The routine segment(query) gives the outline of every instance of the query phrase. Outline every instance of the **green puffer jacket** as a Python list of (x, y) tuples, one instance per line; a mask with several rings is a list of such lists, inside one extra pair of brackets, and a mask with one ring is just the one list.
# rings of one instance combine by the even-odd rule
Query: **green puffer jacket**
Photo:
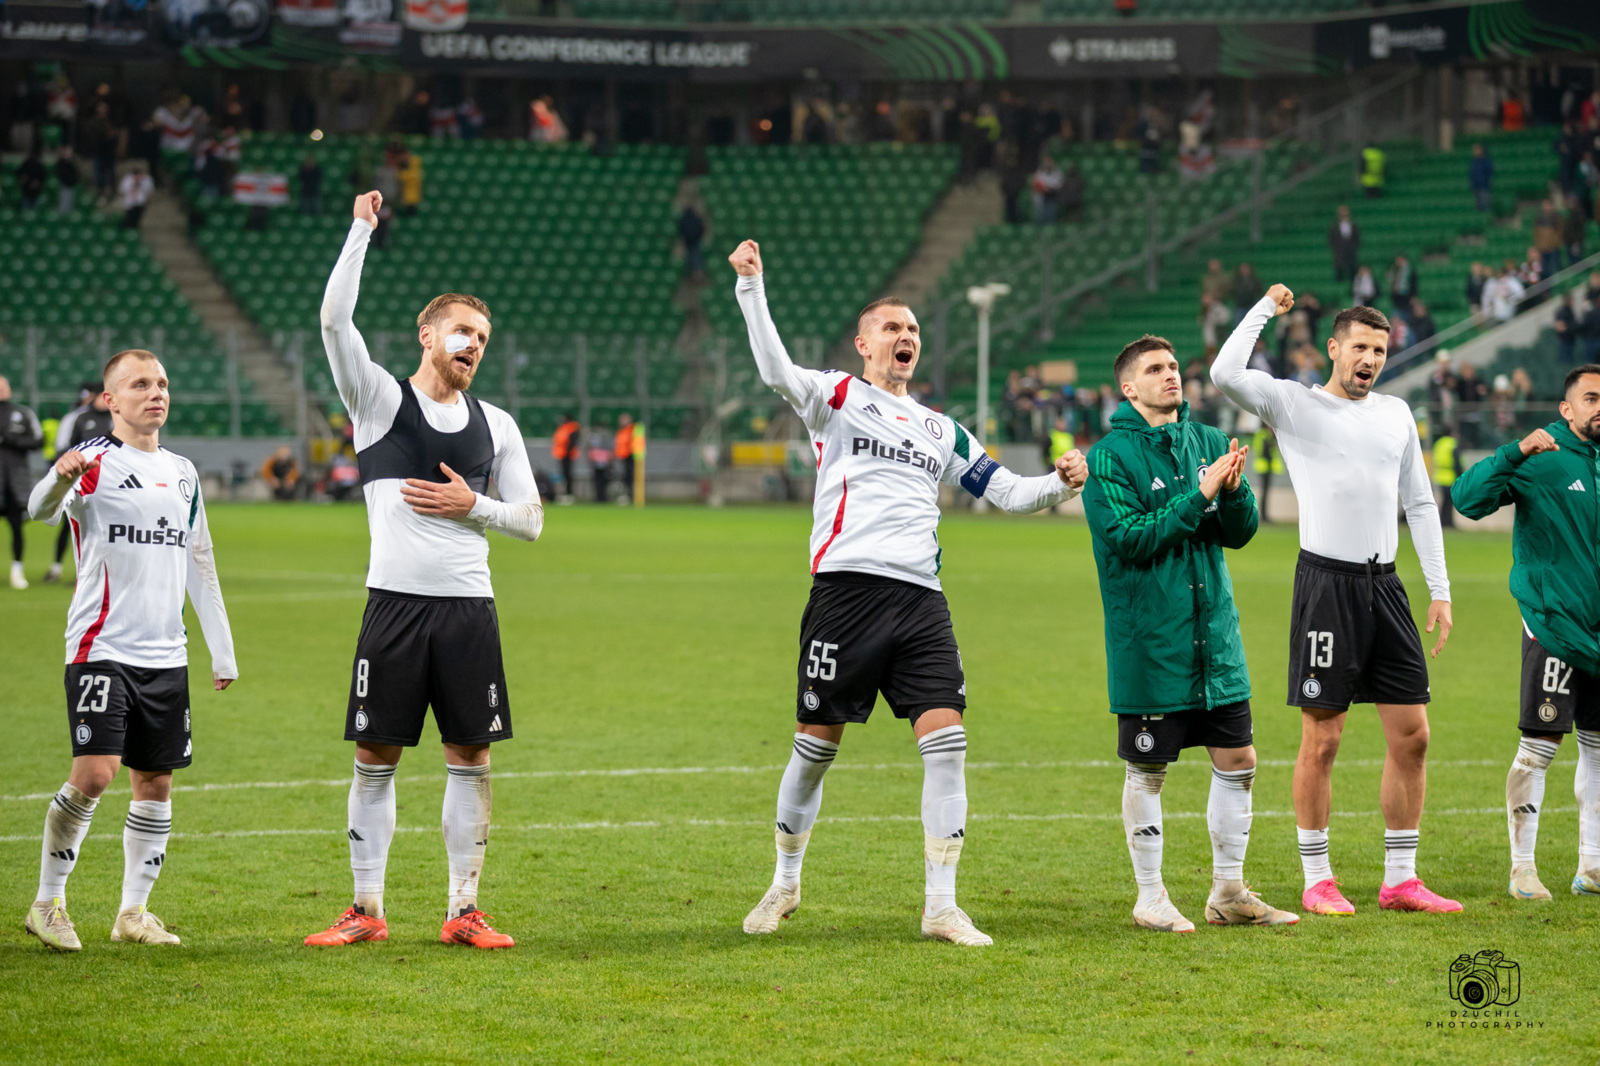
[(1600, 452), (1592, 442), (1580, 439), (1564, 421), (1545, 426), (1560, 448), (1525, 458), (1517, 441), (1507, 444), (1463, 473), (1451, 487), (1455, 508), (1470, 518), (1481, 518), (1510, 503), (1516, 504), (1510, 590), (1519, 605), (1524, 622), (1542, 646), (1585, 674), (1600, 675)]
[(1221, 549), (1243, 547), (1256, 533), (1259, 512), (1248, 482), (1208, 503), (1198, 488), (1206, 466), (1227, 452), (1230, 440), (1218, 429), (1190, 421), (1186, 403), (1174, 423), (1153, 427), (1126, 401), (1111, 418), (1111, 432), (1088, 453), (1090, 475), (1083, 496), (1099, 576), (1105, 624), (1110, 709), (1117, 714), (1159, 714), (1223, 706), (1249, 699), (1251, 690), (1232, 587)]

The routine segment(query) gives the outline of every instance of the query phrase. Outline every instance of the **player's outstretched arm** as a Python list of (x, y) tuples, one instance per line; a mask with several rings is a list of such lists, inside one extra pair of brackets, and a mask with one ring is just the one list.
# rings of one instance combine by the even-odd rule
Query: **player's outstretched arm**
[(1120, 558), (1141, 566), (1194, 534), (1204, 520), (1210, 503), (1221, 490), (1224, 479), (1231, 473), (1234, 460), (1224, 456), (1212, 464), (1200, 488), (1179, 496), (1155, 509), (1147, 509), (1139, 498), (1139, 492), (1115, 455), (1103, 446), (1089, 453), (1090, 474), (1084, 493), (1085, 513), (1090, 526)]
[(1293, 294), (1283, 285), (1275, 283), (1261, 300), (1248, 312), (1223, 345), (1213, 363), (1210, 372), (1213, 384), (1238, 406), (1257, 415), (1275, 427), (1287, 401), (1283, 389), (1296, 387), (1292, 383), (1279, 381), (1264, 372), (1247, 368), (1257, 339), (1265, 325), (1271, 318), (1293, 308)]
[(321, 329), (334, 380), (342, 401), (353, 415), (371, 417), (375, 406), (385, 400), (394, 383), (389, 374), (372, 362), (363, 338), (355, 326), (353, 316), (359, 292), (360, 278), (370, 238), (377, 224), (377, 212), (382, 203), (382, 195), (374, 190), (356, 197), (353, 209), (354, 220), (328, 282), (321, 310)]
[(750, 344), (763, 382), (784, 397), (809, 424), (813, 409), (824, 388), (823, 376), (815, 371), (807, 371), (795, 366), (789, 356), (773, 321), (765, 297), (763, 266), (757, 241), (745, 240), (728, 256), (737, 273), (736, 296), (747, 324)]
[(196, 472), (190, 471), (195, 486), (190, 517), (186, 589), (197, 616), (212, 659), (213, 687), (219, 691), (225, 689), (239, 676), (230, 625), (221, 591), (208, 524)]
[(1058, 459), (1053, 470), (1048, 474), (1031, 477), (1020, 476), (994, 460), (963, 428), (957, 425), (957, 441), (963, 443), (969, 454), (963, 455), (959, 444), (943, 474), (944, 480), (963, 488), (975, 497), (987, 500), (1008, 513), (1032, 513), (1074, 498), (1081, 491), (1087, 476), (1087, 464), (1081, 452), (1075, 449)]
[(74, 449), (60, 455), (50, 471), (35, 486), (29, 496), (28, 511), (30, 518), (52, 525), (58, 524), (61, 514), (67, 506), (80, 479), (91, 470), (98, 470), (100, 457), (89, 458), (81, 451)]
[(1513, 502), (1515, 495), (1512, 483), (1523, 462), (1528, 458), (1545, 451), (1559, 450), (1559, 446), (1546, 429), (1535, 430), (1522, 440), (1505, 445), (1463, 472), (1451, 487), (1451, 496), (1455, 509), (1471, 519), (1480, 519)]

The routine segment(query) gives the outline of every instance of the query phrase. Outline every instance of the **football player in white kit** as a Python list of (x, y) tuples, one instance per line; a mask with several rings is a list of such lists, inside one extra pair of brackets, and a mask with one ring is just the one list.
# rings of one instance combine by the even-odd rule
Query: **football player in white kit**
[(964, 780), (966, 692), (962, 663), (939, 580), (938, 487), (949, 482), (1012, 513), (1034, 512), (1076, 496), (1087, 476), (1086, 460), (1076, 449), (1059, 458), (1052, 473), (1023, 479), (995, 462), (961, 425), (907, 396), (922, 343), (916, 317), (902, 301), (885, 298), (866, 307), (859, 319), (855, 346), (864, 363), (861, 375), (796, 368), (787, 355), (767, 307), (759, 246), (746, 240), (729, 257), (739, 276), (737, 292), (762, 380), (785, 398), (803, 419), (817, 452), (817, 482), (809, 557), (814, 583), (801, 625), (796, 729), (792, 756), (780, 783), (775, 830), (777, 858), (772, 886), (743, 922), (747, 934), (770, 933), (799, 907), (802, 859), (821, 803), (823, 777), (835, 757), (846, 723), (867, 721), (881, 690), (895, 716), (910, 719), (924, 763), (923, 820), (926, 885), (922, 935), (974, 947), (993, 943), (956, 904), (955, 882), (968, 811)]
[(73, 755), (70, 777), (52, 799), (45, 823), (38, 894), (25, 919), (25, 928), (56, 951), (77, 951), (82, 946), (65, 908), (65, 885), (78, 857), (97, 803), (122, 765), (129, 769), (133, 794), (124, 828), (125, 871), (121, 905), (111, 932), (111, 940), (174, 945), (180, 941), (145, 906), (163, 866), (171, 822), (172, 772), (192, 762), (184, 598), (192, 602), (211, 654), (213, 689), (224, 690), (239, 676), (195, 466), (189, 460), (159, 447), (159, 433), (169, 414), (168, 381), (160, 361), (147, 350), (127, 350), (112, 356), (104, 371), (104, 398), (112, 417), (112, 435), (92, 439), (63, 454), (31, 494), (28, 507), (33, 518), (54, 524), (65, 517), (71, 531), (78, 577), (67, 620), (65, 686)]
[[(488, 557), (487, 531), (535, 541), (543, 526), (543, 510), (520, 430), (510, 414), (467, 393), (491, 335), (487, 305), (469, 294), (445, 293), (431, 301), (417, 317), (420, 363), (417, 372), (401, 381), (372, 361), (353, 319), (364, 258), (383, 200), (377, 191), (355, 197), (351, 229), (328, 282), (321, 314), (323, 336), (336, 386), (352, 420), (372, 544), (367, 582), (369, 594), (352, 668), (344, 737), (357, 745), (347, 816), (354, 902), (329, 928), (306, 937), (307, 946), (341, 946), (389, 937), (382, 901), (387, 860), (396, 820), (395, 773), (403, 748), (418, 745), (430, 706), (441, 737), (447, 772), (441, 825), (448, 859), (449, 885), (441, 942), (485, 949), (512, 947), (513, 938), (490, 927), (477, 902), (491, 819), (490, 745), (513, 734)], [(501, 499), (486, 495), (492, 479)]]
[(1377, 897), (1381, 909), (1443, 913), (1462, 910), (1461, 904), (1430, 891), (1416, 875), (1419, 828), (1424, 805), (1430, 691), (1426, 658), (1403, 584), (1395, 572), (1398, 510), (1402, 505), (1430, 594), (1426, 631), (1440, 630), (1433, 656), (1443, 649), (1453, 623), (1440, 520), (1411, 409), (1402, 398), (1371, 392), (1385, 364), (1390, 331), (1386, 317), (1372, 307), (1350, 307), (1337, 314), (1328, 343), (1331, 371), (1327, 385), (1311, 388), (1246, 368), (1251, 350), (1266, 321), (1293, 308), (1293, 294), (1282, 284), (1272, 286), (1224, 344), (1211, 369), (1212, 380), (1228, 398), (1272, 427), (1299, 501), (1300, 553), (1294, 580), (1287, 703), (1302, 709), (1302, 740), (1294, 775), (1293, 791), (1305, 883), (1304, 909), (1324, 916), (1353, 914), (1332, 873), (1328, 844), (1332, 769), (1350, 703), (1374, 703), (1387, 741), (1379, 798), (1385, 821), (1385, 875)]

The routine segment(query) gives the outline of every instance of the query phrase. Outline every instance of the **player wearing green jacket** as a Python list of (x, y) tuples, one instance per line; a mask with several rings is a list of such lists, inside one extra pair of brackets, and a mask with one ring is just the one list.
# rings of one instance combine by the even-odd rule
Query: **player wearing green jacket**
[(1570, 888), (1575, 895), (1600, 895), (1600, 445), (1600, 364), (1575, 367), (1566, 377), (1558, 421), (1502, 448), (1461, 475), (1451, 491), (1457, 511), (1479, 519), (1510, 503), (1516, 504), (1510, 586), (1523, 618), (1520, 744), (1507, 780), (1507, 809), (1512, 861), (1509, 891), (1514, 898), (1550, 899), (1536, 872), (1535, 856), (1539, 811), (1543, 804), (1546, 773), (1566, 733), (1576, 731), (1580, 751), (1574, 789), (1579, 801), (1579, 864)]
[(1242, 477), (1248, 452), (1219, 430), (1189, 420), (1177, 358), (1169, 341), (1148, 335), (1122, 349), (1113, 374), (1126, 400), (1111, 417), (1111, 432), (1091, 450), (1084, 502), (1093, 542), (1104, 611), (1110, 704), (1119, 721), (1118, 756), (1127, 763), (1122, 814), (1139, 894), (1132, 914), (1137, 925), (1159, 931), (1191, 932), (1194, 928), (1169, 899), (1161, 875), (1163, 840), (1160, 796), (1167, 768), (1186, 747), (1206, 746), (1214, 764), (1207, 814), (1215, 867), (1205, 915), (1211, 924), (1291, 924), (1299, 916), (1272, 908), (1250, 891), (1242, 878), (1256, 762), (1249, 705), (1250, 687), (1224, 548), (1240, 548), (1252, 538), (1259, 522), (1253, 493)]

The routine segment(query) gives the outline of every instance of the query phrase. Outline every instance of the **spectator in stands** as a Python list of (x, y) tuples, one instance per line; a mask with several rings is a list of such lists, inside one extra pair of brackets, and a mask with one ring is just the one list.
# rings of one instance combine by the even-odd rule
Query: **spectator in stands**
[(1233, 307), (1233, 320), (1236, 325), (1253, 305), (1260, 300), (1265, 287), (1261, 282), (1252, 264), (1244, 262), (1239, 264), (1235, 271), (1231, 296)]
[(1053, 158), (1045, 156), (1032, 176), (1031, 183), (1034, 211), (1034, 221), (1042, 226), (1052, 224), (1057, 220), (1060, 204), (1060, 198), (1065, 178), (1064, 174)]
[(1391, 327), (1388, 345), (1388, 350), (1391, 355), (1405, 351), (1412, 343), (1410, 326), (1406, 318), (1396, 314), (1390, 318)]
[(1569, 290), (1561, 294), (1559, 306), (1552, 321), (1552, 327), (1556, 336), (1558, 361), (1565, 366), (1574, 363), (1575, 350), (1578, 339), (1578, 318), (1573, 306), (1573, 292)]
[(22, 210), (29, 211), (36, 209), (45, 186), (48, 175), (46, 168), (42, 161), (40, 145), (36, 140), (25, 159), (17, 166), (16, 177), (20, 193)]
[(559, 113), (555, 110), (553, 97), (547, 95), (535, 99), (530, 105), (530, 128), (529, 139), (535, 142), (550, 144), (568, 141), (568, 130)]
[(599, 421), (592, 426), (587, 449), (587, 456), (590, 466), (595, 502), (602, 505), (608, 502), (608, 484), (611, 472), (610, 467), (613, 458), (612, 439), (605, 425)]
[(299, 210), (304, 216), (319, 216), (322, 212), (322, 186), (324, 175), (323, 169), (315, 154), (308, 152), (303, 159), (298, 171), (299, 199)]
[(1308, 290), (1297, 297), (1295, 310), (1305, 314), (1307, 327), (1313, 342), (1316, 343), (1319, 333), (1320, 320), (1323, 314), (1323, 308), (1316, 293)]
[(1492, 183), (1494, 172), (1494, 165), (1483, 144), (1475, 143), (1472, 149), (1472, 157), (1469, 163), (1468, 174), (1469, 186), (1473, 194), (1476, 207), (1480, 212), (1489, 212), (1492, 207)]
[(1210, 297), (1213, 301), (1226, 305), (1231, 303), (1232, 279), (1224, 269), (1220, 259), (1213, 258), (1208, 261), (1206, 273), (1202, 276), (1201, 293), (1203, 309), (1206, 297)]
[(1413, 298), (1410, 304), (1410, 315), (1409, 320), (1412, 344), (1420, 344), (1425, 342), (1435, 335), (1437, 331), (1436, 325), (1424, 302), (1419, 298)]
[(401, 194), (401, 213), (406, 217), (413, 217), (417, 215), (423, 198), (423, 163), (419, 154), (402, 149), (397, 176), (400, 184)]
[(1553, 146), (1559, 161), (1559, 187), (1564, 192), (1570, 191), (1577, 176), (1578, 163), (1583, 153), (1583, 142), (1579, 125), (1573, 119), (1569, 118), (1563, 121), (1561, 133), (1556, 137)]
[(1534, 398), (1534, 390), (1532, 380), (1526, 368), (1519, 366), (1512, 371), (1511, 378), (1511, 388), (1519, 413), (1527, 408)]
[(120, 182), (119, 191), (124, 212), (123, 227), (138, 230), (145, 210), (154, 189), (154, 184), (144, 160), (134, 160)]
[(1291, 371), (1289, 378), (1308, 387), (1314, 387), (1322, 384), (1325, 379), (1322, 355), (1314, 344), (1301, 344), (1291, 352), (1289, 363)]
[(1509, 90), (1502, 101), (1500, 110), (1501, 128), (1508, 132), (1520, 132), (1526, 128), (1526, 107), (1520, 95), (1514, 90)]
[(1462, 444), (1471, 450), (1480, 447), (1482, 420), (1482, 405), (1488, 398), (1489, 392), (1487, 385), (1478, 377), (1476, 365), (1464, 361), (1456, 373), (1456, 398), (1458, 403), (1460, 435)]
[(1363, 265), (1357, 269), (1352, 284), (1352, 304), (1357, 305), (1365, 305), (1370, 306), (1377, 296), (1377, 286), (1370, 267)]
[(1135, 130), (1134, 136), (1138, 147), (1138, 169), (1142, 175), (1158, 175), (1162, 168), (1162, 153), (1165, 130), (1164, 119), (1159, 110), (1148, 105), (1141, 109), (1141, 118)]
[(1328, 243), (1332, 253), (1336, 280), (1340, 282), (1352, 281), (1358, 268), (1361, 234), (1353, 220), (1348, 205), (1339, 205), (1337, 217), (1328, 232)]
[(1487, 266), (1479, 261), (1474, 261), (1471, 266), (1466, 286), (1466, 295), (1470, 310), (1475, 315), (1481, 313), (1483, 308), (1483, 292), (1492, 275)]
[(198, 132), (206, 117), (206, 113), (185, 94), (176, 93), (169, 96), (167, 102), (156, 108), (145, 125), (145, 129), (159, 133), (159, 157), (168, 174), (175, 175), (185, 173), (190, 165), (189, 157), (194, 147)]
[(1442, 348), (1436, 351), (1432, 368), (1426, 386), (1430, 417), (1442, 424), (1452, 421), (1456, 400), (1456, 379), (1451, 363), (1451, 352)]
[(1060, 218), (1064, 220), (1077, 221), (1081, 219), (1087, 191), (1086, 182), (1078, 165), (1074, 162), (1066, 171), (1060, 195)]
[[(1537, 247), (1530, 247), (1525, 260), (1517, 267), (1517, 278), (1522, 283), (1525, 293), (1546, 278), (1543, 255)], [(1544, 301), (1545, 293), (1534, 296), (1525, 296), (1524, 307), (1531, 307)]]
[(93, 116), (84, 128), (84, 142), (91, 155), (94, 183), (98, 200), (102, 203), (109, 203), (115, 193), (116, 179), (116, 160), (121, 147), (123, 132), (113, 121), (109, 101), (102, 99), (95, 102)]
[(459, 136), (463, 141), (473, 141), (481, 138), (484, 126), (484, 114), (470, 94), (465, 94), (457, 108), (457, 121)]
[(1595, 298), (1596, 293), (1594, 280), (1591, 276), (1590, 287), (1579, 309), (1577, 319), (1576, 334), (1581, 347), (1581, 362), (1592, 362), (1600, 357), (1600, 301)]
[(259, 475), (277, 501), (291, 501), (297, 497), (300, 477), (298, 464), (291, 448), (287, 445), (281, 445), (263, 462)]
[(1568, 265), (1576, 264), (1585, 257), (1587, 218), (1583, 213), (1577, 196), (1569, 191), (1564, 198), (1566, 209), (1562, 219), (1561, 240)]
[(1030, 212), (1022, 204), (1022, 193), (1028, 188), (1030, 175), (1021, 167), (1018, 148), (1014, 141), (1004, 140), (996, 147), (998, 185), (1002, 201), (1004, 219), (1009, 224), (1020, 224), (1026, 221)]
[[(975, 163), (978, 170), (989, 170), (994, 164), (995, 148), (1001, 138), (1002, 126), (995, 108), (991, 105), (986, 103), (979, 106), (973, 125), (980, 135), (977, 141), (977, 154)], [(1023, 166), (1028, 165), (1030, 161), (1024, 156), (1020, 156)], [(1022, 147), (1019, 143), (1019, 153)]]
[(214, 203), (222, 197), (224, 191), (225, 167), (219, 144), (213, 139), (207, 138), (201, 142), (194, 159), (194, 168), (198, 175), (201, 191), (200, 196), (203, 203), (210, 204)]
[(64, 145), (59, 149), (53, 168), (58, 185), (58, 214), (69, 215), (75, 210), (77, 189), (81, 181), (81, 172), (70, 145)]
[(1506, 260), (1498, 271), (1485, 282), (1482, 295), (1484, 313), (1493, 322), (1507, 322), (1516, 315), (1525, 288), (1517, 274), (1516, 265), (1512, 260)]
[(1199, 319), (1206, 357), (1209, 359), (1215, 356), (1223, 339), (1222, 333), (1231, 327), (1233, 316), (1228, 303), (1207, 293), (1201, 297), (1201, 312)]
[(382, 162), (373, 168), (372, 185), (382, 196), (382, 202), (377, 214), (378, 222), (370, 242), (379, 249), (386, 249), (389, 238), (396, 205), (400, 199), (399, 156), (405, 149), (397, 142), (392, 144), (386, 149)]
[(447, 102), (442, 95), (432, 101), (428, 109), (429, 134), (432, 139), (438, 141), (460, 139), (459, 112), (456, 106)]
[(574, 465), (581, 447), (581, 426), (570, 411), (563, 414), (562, 422), (553, 433), (551, 444), (552, 457), (559, 464), (562, 479), (560, 503), (571, 504), (575, 497), (575, 482)]
[(1370, 199), (1380, 197), (1383, 193), (1386, 182), (1385, 166), (1386, 154), (1374, 144), (1369, 142), (1362, 151), (1360, 157), (1359, 180), (1362, 187), (1364, 196)]
[(705, 262), (702, 247), (702, 242), (706, 233), (706, 225), (703, 217), (692, 203), (685, 205), (677, 221), (677, 230), (685, 250), (685, 269), (690, 280), (698, 283), (705, 280)]
[(1386, 285), (1394, 312), (1397, 316), (1405, 317), (1410, 315), (1411, 302), (1418, 294), (1418, 275), (1406, 256), (1398, 254), (1386, 275)]
[(1580, 162), (1578, 178), (1574, 182), (1573, 193), (1579, 200), (1582, 211), (1586, 218), (1592, 217), (1597, 204), (1600, 204), (1600, 198), (1595, 194), (1600, 187), (1600, 167), (1593, 152), (1589, 151), (1584, 154)]
[(1561, 255), (1563, 219), (1554, 200), (1548, 198), (1543, 201), (1533, 224), (1533, 243), (1541, 259), (1541, 277), (1550, 277), (1561, 269)]

